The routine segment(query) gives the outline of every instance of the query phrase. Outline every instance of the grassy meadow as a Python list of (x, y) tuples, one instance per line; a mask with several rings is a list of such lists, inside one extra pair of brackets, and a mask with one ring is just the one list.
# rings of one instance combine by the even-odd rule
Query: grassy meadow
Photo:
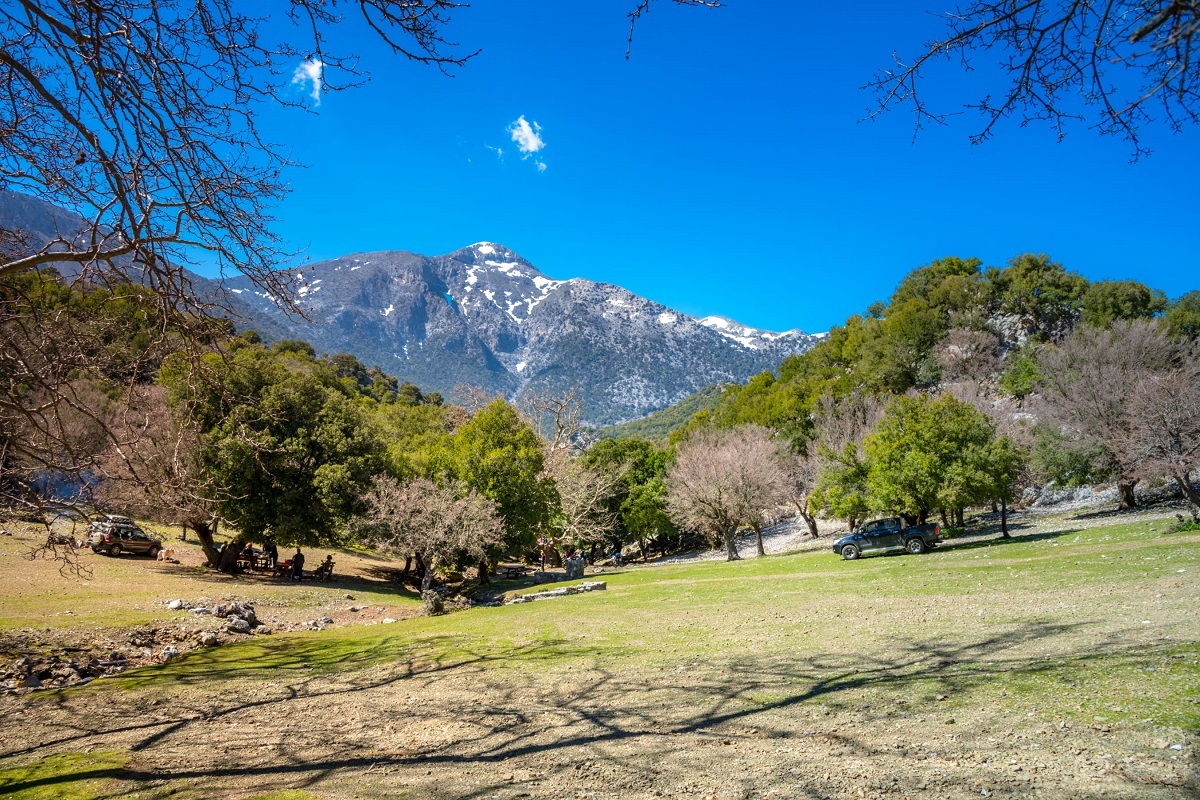
[[(0, 735), (0, 795), (22, 798), (163, 797), (705, 797), (1194, 797), (1200, 789), (1195, 740), (1200, 730), (1200, 534), (1171, 532), (1167, 518), (1131, 517), (1103, 521), (1064, 519), (1018, 531), (1012, 541), (981, 537), (953, 542), (924, 556), (885, 556), (844, 563), (828, 550), (730, 562), (697, 562), (607, 571), (607, 591), (513, 606), (477, 608), (436, 618), (412, 617), (387, 626), (339, 625), (320, 632), (284, 633), (204, 650), (69, 690), (0, 698), (6, 722)], [(35, 607), (45, 607), (42, 626), (135, 624), (164, 613), (162, 599), (228, 592), (308, 612), (343, 601), (345, 588), (238, 583), (219, 586), (189, 567), (165, 576), (152, 566), (124, 559), (98, 563), (89, 584), (67, 579), (0, 599), (0, 629), (28, 626)], [(353, 594), (383, 608), (413, 611), (414, 600), (361, 579)], [(133, 604), (103, 602), (111, 571), (142, 573)]]

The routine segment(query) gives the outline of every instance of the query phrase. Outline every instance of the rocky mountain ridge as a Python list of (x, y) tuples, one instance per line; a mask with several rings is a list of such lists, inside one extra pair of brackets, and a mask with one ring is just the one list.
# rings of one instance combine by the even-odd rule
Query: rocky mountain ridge
[(500, 244), (482, 241), (446, 255), (428, 257), (400, 250), (355, 254), (315, 264), (294, 272), (298, 295), (307, 307), (311, 323), (287, 317), (274, 300), (242, 278), (227, 282), (227, 288), (256, 312), (245, 324), (254, 327), (256, 317), (312, 342), (320, 352), (348, 352), (424, 389), (449, 393), (466, 384), (514, 398), (530, 390), (556, 392), (577, 388), (584, 403), (586, 420), (598, 424), (634, 419), (669, 405), (712, 383), (742, 380), (765, 369), (773, 369), (786, 355), (804, 351), (820, 338), (800, 331), (774, 332), (758, 330), (716, 315), (697, 319), (613, 285), (577, 278), (562, 281), (545, 275), (525, 259)]

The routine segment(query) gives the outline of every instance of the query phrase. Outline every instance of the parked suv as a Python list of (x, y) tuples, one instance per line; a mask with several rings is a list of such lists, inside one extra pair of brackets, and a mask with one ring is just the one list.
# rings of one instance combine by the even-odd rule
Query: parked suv
[(847, 560), (853, 560), (869, 553), (904, 551), (915, 554), (923, 553), (940, 542), (940, 527), (935, 523), (913, 526), (905, 526), (902, 518), (886, 518), (867, 522), (854, 532), (838, 539), (833, 544), (833, 550)]
[(117, 515), (109, 515), (104, 519), (91, 524), (89, 543), (93, 552), (117, 556), (125, 552), (148, 555), (153, 558), (157, 556), (162, 547), (161, 541), (148, 535), (129, 518)]

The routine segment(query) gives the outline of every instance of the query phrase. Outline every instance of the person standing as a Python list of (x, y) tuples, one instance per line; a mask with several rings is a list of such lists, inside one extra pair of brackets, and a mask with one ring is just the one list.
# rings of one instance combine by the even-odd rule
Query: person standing
[(298, 546), (292, 558), (292, 567), (291, 580), (295, 582), (301, 582), (303, 577), (303, 567), (305, 558), (300, 548)]
[(278, 551), (276, 546), (273, 541), (268, 540), (264, 547), (263, 551), (265, 555), (269, 560), (270, 569), (275, 570), (278, 564)]

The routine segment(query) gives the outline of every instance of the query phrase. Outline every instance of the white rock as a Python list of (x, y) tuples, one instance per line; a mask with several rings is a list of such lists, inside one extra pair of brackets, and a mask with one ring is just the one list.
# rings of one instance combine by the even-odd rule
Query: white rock
[(170, 610), (177, 610), (182, 609), (184, 605), (183, 600), (177, 599), (172, 601), (166, 606)]

